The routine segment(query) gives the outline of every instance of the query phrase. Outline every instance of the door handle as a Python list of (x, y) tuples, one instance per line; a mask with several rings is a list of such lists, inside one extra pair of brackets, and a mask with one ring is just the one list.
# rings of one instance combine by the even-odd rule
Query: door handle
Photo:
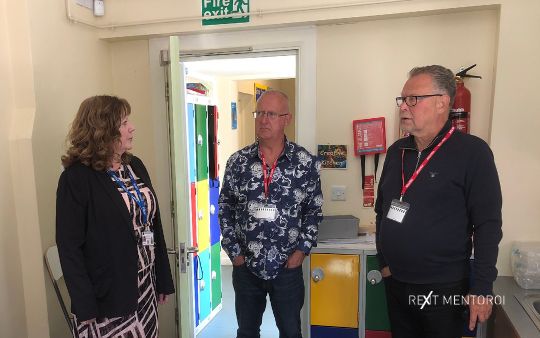
[(322, 268), (318, 267), (313, 270), (311, 275), (312, 279), (316, 284), (324, 279), (324, 272)]
[(198, 253), (199, 251), (198, 247), (194, 246), (189, 246), (191, 247), (186, 247), (185, 250), (186, 254), (189, 254)]
[(179, 253), (175, 250), (174, 250), (176, 255), (177, 255), (179, 262), (180, 271), (181, 273), (185, 273), (187, 272), (188, 260), (188, 255), (197, 253), (199, 251), (198, 247), (194, 246), (186, 246), (186, 243), (181, 242), (183, 243), (179, 243)]
[(382, 274), (377, 270), (372, 270), (368, 272), (367, 277), (367, 278), (371, 285), (376, 285), (382, 281)]

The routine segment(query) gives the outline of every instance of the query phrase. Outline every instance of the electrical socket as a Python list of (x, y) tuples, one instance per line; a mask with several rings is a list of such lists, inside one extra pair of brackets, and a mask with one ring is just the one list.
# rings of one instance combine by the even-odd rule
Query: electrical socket
[(346, 186), (338, 185), (333, 185), (331, 188), (331, 200), (334, 201), (345, 201), (346, 199)]

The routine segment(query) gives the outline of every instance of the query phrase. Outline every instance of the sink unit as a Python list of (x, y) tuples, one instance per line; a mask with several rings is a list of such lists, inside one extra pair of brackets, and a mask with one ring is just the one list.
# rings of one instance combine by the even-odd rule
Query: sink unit
[(515, 297), (520, 304), (524, 309), (534, 323), (536, 327), (540, 330), (540, 294), (525, 294), (521, 295), (516, 293)]

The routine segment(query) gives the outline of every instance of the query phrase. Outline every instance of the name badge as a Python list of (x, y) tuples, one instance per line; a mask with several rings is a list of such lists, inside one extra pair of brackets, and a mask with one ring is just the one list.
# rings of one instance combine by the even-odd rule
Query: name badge
[(408, 203), (400, 201), (397, 199), (393, 199), (387, 215), (387, 218), (395, 221), (401, 224), (406, 214), (410, 207)]
[(153, 232), (148, 228), (150, 227), (145, 227), (145, 229), (142, 233), (142, 244), (145, 246), (153, 246), (154, 244), (154, 236)]
[(277, 217), (277, 209), (275, 205), (267, 204), (256, 208), (255, 214), (255, 218), (261, 220), (270, 221), (274, 221)]

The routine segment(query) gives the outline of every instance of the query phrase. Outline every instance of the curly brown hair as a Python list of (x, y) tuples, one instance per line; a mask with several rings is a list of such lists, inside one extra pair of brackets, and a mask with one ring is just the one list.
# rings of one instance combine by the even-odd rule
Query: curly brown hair
[[(67, 136), (68, 151), (61, 157), (62, 165), (67, 168), (77, 162), (80, 162), (87, 166), (91, 166), (94, 170), (103, 171), (111, 166), (114, 153), (114, 147), (115, 143), (120, 141), (120, 127), (122, 119), (131, 114), (131, 108), (128, 102), (124, 99), (115, 96), (103, 95), (86, 98), (81, 104)], [(121, 155), (121, 163), (128, 164), (131, 155), (127, 152)]]

